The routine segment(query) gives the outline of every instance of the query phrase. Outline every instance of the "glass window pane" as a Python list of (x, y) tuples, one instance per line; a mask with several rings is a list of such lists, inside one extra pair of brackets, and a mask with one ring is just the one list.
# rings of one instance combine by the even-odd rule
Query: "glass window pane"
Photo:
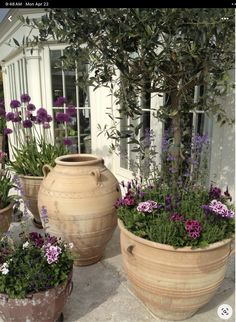
[(54, 50), (50, 51), (50, 53), (51, 71), (52, 85), (52, 92), (53, 102), (55, 102), (58, 97), (63, 96), (63, 89), (62, 72), (62, 68), (60, 60), (61, 55), (61, 51), (59, 50)]

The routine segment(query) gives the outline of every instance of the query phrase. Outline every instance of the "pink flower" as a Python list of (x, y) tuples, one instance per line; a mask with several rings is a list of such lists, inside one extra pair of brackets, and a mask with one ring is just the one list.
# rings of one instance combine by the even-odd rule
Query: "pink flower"
[(61, 252), (62, 251), (60, 247), (51, 245), (52, 244), (47, 244), (46, 246), (45, 244), (46, 254), (45, 252), (45, 257), (47, 257), (47, 260), (48, 264), (51, 264), (57, 261), (59, 256)]

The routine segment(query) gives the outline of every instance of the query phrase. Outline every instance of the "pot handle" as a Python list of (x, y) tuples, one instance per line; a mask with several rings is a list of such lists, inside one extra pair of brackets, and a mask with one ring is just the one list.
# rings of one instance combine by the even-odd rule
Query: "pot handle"
[(73, 282), (71, 279), (67, 285), (66, 290), (67, 296), (70, 296), (73, 290)]
[(49, 172), (54, 168), (50, 166), (51, 165), (46, 164), (42, 166), (44, 167), (42, 169), (44, 177), (46, 177)]
[(132, 245), (129, 245), (126, 250), (130, 255), (134, 255), (133, 252), (133, 248), (136, 246)]
[(91, 171), (90, 174), (94, 176), (95, 176), (96, 183), (98, 186), (101, 181), (101, 173), (99, 169), (95, 169)]

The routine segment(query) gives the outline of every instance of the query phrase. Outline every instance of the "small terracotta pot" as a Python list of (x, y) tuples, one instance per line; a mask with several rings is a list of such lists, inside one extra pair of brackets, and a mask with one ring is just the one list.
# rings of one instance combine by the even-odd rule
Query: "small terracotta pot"
[(1, 318), (6, 322), (14, 321), (21, 322), (53, 322), (57, 321), (60, 316), (65, 305), (68, 297), (71, 294), (73, 286), (72, 281), (72, 272), (68, 277), (68, 279), (66, 283), (58, 285), (58, 286), (45, 291), (32, 294), (27, 297), (23, 299), (12, 299), (8, 298), (5, 294), (0, 294), (0, 306)]
[(175, 248), (171, 246), (150, 241), (136, 236), (125, 228), (121, 220), (117, 220), (121, 232), (120, 239), (123, 265), (133, 290), (136, 294), (155, 315), (162, 319), (174, 321), (184, 320), (190, 317), (200, 308), (210, 301), (223, 281), (229, 257), (232, 252), (231, 245), (233, 239), (226, 239), (222, 241), (214, 243), (205, 248), (200, 248), (192, 249), (191, 247)]
[(37, 203), (38, 205), (38, 194), (41, 183), (43, 179), (43, 177), (19, 175), (20, 180), (23, 188), (23, 199), (26, 204), (27, 207), (32, 214), (34, 218), (33, 221), (34, 225), (38, 228), (41, 229), (43, 228), (39, 213)]
[(10, 203), (9, 205), (2, 209), (0, 209), (0, 233), (2, 233), (7, 232), (10, 226), (12, 214), (13, 208), (14, 203)]

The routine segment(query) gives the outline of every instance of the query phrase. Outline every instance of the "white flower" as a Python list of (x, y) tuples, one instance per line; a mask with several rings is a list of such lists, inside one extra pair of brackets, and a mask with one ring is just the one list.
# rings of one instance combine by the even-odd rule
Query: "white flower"
[(8, 263), (4, 263), (4, 265), (3, 263), (1, 267), (0, 265), (0, 272), (4, 275), (8, 274), (9, 270), (8, 267)]
[(74, 246), (74, 245), (72, 242), (68, 244), (68, 245), (71, 250)]
[(22, 246), (23, 249), (28, 247), (29, 246), (29, 242), (27, 240)]

